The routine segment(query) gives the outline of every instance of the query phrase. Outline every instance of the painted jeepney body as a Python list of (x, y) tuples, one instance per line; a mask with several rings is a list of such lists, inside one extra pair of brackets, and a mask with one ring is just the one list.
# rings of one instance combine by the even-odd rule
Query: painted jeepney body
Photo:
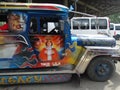
[[(115, 52), (119, 49), (115, 47), (116, 44), (114, 39), (110, 37), (94, 36), (87, 36), (71, 35), (70, 30), (70, 26), (68, 22), (68, 8), (64, 6), (55, 4), (41, 4), (13, 3), (0, 3), (0, 10), (4, 10), (7, 12), (8, 28), (7, 30), (0, 30), (0, 80), (0, 84), (10, 84), (25, 83), (29, 83), (62, 82), (67, 81), (71, 78), (71, 74), (75, 73), (79, 74), (84, 73), (90, 61), (95, 57), (101, 55), (107, 55), (112, 57), (112, 55), (117, 56), (118, 56), (118, 52)], [(8, 21), (12, 17), (13, 20)]]

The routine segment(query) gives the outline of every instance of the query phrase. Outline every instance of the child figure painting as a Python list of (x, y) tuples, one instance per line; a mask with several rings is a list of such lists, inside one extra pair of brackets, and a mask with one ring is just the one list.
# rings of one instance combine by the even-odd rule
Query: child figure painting
[(63, 53), (64, 55), (64, 49), (65, 51), (64, 46), (64, 40), (63, 36), (57, 35), (35, 35), (37, 36), (33, 37), (34, 38), (33, 47), (35, 48), (35, 52), (37, 56), (37, 57), (39, 60), (40, 61), (55, 61), (62, 60), (64, 56)]
[(59, 55), (56, 49), (54, 47), (53, 49), (53, 44), (51, 40), (49, 38), (47, 41), (46, 39), (45, 47), (40, 51), (39, 58), (40, 59), (43, 61), (54, 61), (59, 60)]

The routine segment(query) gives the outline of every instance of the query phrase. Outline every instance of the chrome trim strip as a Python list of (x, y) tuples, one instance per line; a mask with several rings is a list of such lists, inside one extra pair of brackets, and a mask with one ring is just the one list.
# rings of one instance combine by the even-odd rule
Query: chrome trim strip
[(69, 74), (76, 73), (72, 70), (63, 70), (61, 71), (44, 71), (40, 72), (42, 71), (32, 72), (16, 72), (6, 73), (8, 72), (4, 73), (0, 73), (0, 77), (2, 75), (8, 76), (6, 75), (26, 75), (39, 74), (57, 74), (68, 73)]

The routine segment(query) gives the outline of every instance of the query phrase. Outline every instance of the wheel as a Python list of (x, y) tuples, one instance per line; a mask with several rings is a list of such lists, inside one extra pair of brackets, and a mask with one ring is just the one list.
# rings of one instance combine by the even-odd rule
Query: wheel
[(120, 35), (118, 33), (117, 35), (113, 36), (116, 40), (120, 40)]
[(91, 80), (100, 82), (107, 81), (111, 76), (112, 78), (113, 73), (114, 75), (115, 69), (115, 65), (113, 61), (113, 60), (110, 59), (112, 58), (101, 56), (103, 57), (97, 57), (92, 60), (89, 65), (86, 72), (88, 76)]

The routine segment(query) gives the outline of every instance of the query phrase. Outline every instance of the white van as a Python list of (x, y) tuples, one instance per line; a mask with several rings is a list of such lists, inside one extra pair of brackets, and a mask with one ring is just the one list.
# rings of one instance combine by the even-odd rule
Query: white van
[(119, 40), (120, 38), (120, 23), (116, 24), (114, 23), (110, 23), (110, 32), (113, 37), (117, 40)]
[(107, 17), (73, 17), (71, 20), (71, 33), (74, 34), (95, 34), (93, 35), (98, 34), (105, 34), (110, 35), (110, 31), (109, 18)]
[(116, 34), (115, 27), (115, 23), (110, 23), (110, 32), (112, 36), (115, 36)]

